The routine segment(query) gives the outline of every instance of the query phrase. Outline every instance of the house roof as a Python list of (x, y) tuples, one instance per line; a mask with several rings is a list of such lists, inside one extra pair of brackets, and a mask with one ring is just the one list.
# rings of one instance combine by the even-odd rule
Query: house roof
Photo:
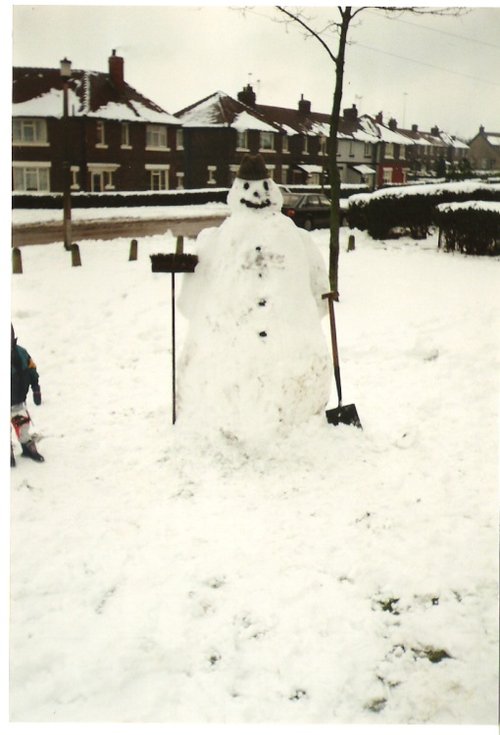
[(240, 131), (249, 130), (255, 130), (275, 132), (279, 132), (280, 127), (268, 120), (259, 112), (221, 91), (217, 91), (205, 98), (175, 113), (176, 117), (184, 127), (200, 128), (213, 127), (232, 127)]
[[(68, 111), (71, 116), (84, 116), (125, 121), (134, 121), (180, 125), (178, 120), (125, 82), (120, 85), (114, 84), (108, 73), (74, 69), (68, 84)], [(13, 67), (13, 97), (12, 114), (16, 117), (24, 116), (61, 118), (63, 114), (63, 81), (59, 69), (28, 67)]]

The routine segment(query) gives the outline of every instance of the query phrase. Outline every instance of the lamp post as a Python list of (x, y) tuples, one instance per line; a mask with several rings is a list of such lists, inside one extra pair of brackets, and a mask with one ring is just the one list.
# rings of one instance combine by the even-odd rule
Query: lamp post
[(68, 94), (68, 83), (71, 76), (71, 62), (65, 57), (60, 63), (60, 73), (63, 83), (63, 144), (64, 148), (63, 155), (63, 226), (64, 248), (71, 251), (71, 175), (69, 157), (69, 147)]

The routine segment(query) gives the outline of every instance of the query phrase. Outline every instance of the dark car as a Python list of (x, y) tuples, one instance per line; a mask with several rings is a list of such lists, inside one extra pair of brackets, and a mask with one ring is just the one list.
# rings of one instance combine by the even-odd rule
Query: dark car
[(315, 228), (329, 227), (330, 221), (330, 201), (325, 195), (314, 193), (283, 193), (283, 202), (282, 213), (291, 218), (297, 226), (301, 227), (307, 230), (311, 230)]

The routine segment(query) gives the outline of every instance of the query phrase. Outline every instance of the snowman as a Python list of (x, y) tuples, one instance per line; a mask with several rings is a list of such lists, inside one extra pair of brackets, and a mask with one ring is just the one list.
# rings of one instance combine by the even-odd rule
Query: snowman
[(329, 398), (331, 381), (331, 364), (321, 321), (326, 312), (326, 303), (320, 296), (330, 289), (324, 262), (310, 235), (281, 213), (282, 195), (277, 185), (270, 179), (262, 156), (247, 156), (243, 159), (228, 196), (230, 214), (220, 227), (204, 229), (197, 238), (198, 265), (194, 274), (185, 274), (179, 299), (179, 311), (189, 321), (179, 365), (179, 421), (221, 433), (227, 438), (242, 442), (269, 441), (273, 435), (282, 433), (324, 411)]

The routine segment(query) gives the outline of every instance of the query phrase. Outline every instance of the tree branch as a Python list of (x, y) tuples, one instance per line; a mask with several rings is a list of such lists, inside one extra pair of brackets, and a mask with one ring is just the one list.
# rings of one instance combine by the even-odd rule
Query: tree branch
[(328, 45), (319, 34), (315, 31), (303, 20), (299, 16), (292, 13), (285, 8), (278, 6), (275, 8), (287, 16), (293, 21), (299, 24), (321, 44), (328, 54), (331, 60), (336, 64), (337, 62), (337, 58), (332, 52)]

